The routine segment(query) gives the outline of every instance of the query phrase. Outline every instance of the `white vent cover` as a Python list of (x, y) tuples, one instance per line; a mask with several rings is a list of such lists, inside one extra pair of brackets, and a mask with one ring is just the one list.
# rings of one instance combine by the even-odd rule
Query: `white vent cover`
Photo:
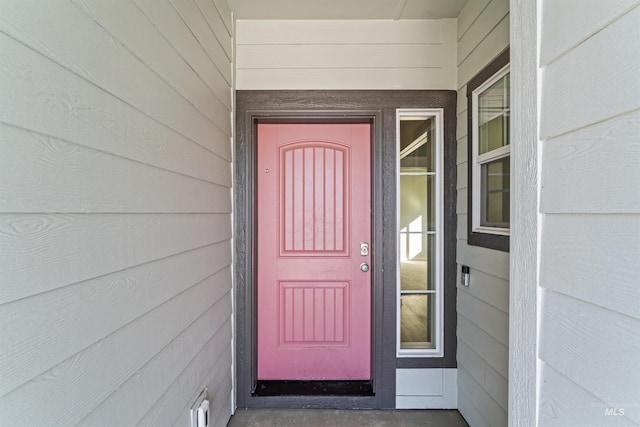
[(210, 423), (209, 402), (206, 397), (208, 389), (209, 388), (205, 387), (198, 396), (195, 401), (191, 407), (191, 427), (209, 427)]

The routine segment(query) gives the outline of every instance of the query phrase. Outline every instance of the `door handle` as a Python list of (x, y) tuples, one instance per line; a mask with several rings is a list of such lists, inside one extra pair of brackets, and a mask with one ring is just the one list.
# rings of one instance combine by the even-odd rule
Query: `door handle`
[(366, 263), (361, 263), (360, 266), (361, 271), (364, 272), (368, 272), (369, 270), (369, 265)]

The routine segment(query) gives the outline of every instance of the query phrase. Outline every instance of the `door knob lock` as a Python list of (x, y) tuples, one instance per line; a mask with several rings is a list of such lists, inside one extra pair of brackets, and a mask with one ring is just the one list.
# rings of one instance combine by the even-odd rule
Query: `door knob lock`
[(370, 268), (368, 264), (366, 263), (361, 263), (360, 266), (361, 271), (364, 272), (368, 272)]
[(366, 242), (360, 242), (360, 255), (363, 256), (368, 256), (369, 254), (369, 244)]

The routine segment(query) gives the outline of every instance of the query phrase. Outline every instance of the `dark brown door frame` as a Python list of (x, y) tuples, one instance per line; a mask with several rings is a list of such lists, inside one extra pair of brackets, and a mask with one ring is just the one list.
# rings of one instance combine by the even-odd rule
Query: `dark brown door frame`
[[(455, 367), (455, 199), (456, 159), (455, 126), (456, 91), (236, 91), (236, 134), (234, 158), (235, 289), (236, 349), (236, 391), (238, 407), (389, 408), (395, 408), (395, 371), (397, 367)], [(255, 255), (254, 234), (255, 230), (254, 201), (256, 152), (255, 141), (255, 123), (264, 119), (290, 121), (370, 121), (372, 125), (372, 278), (373, 282), (372, 329), (372, 380), (374, 396), (258, 396), (254, 394), (256, 384), (255, 331)], [(401, 360), (395, 357), (396, 333), (396, 173), (396, 108), (443, 108), (445, 126), (445, 184), (454, 187), (445, 189), (445, 217), (453, 217), (453, 224), (445, 223), (445, 241), (445, 258), (454, 260), (451, 266), (445, 266), (445, 340), (450, 344), (445, 346), (445, 357), (437, 359)]]

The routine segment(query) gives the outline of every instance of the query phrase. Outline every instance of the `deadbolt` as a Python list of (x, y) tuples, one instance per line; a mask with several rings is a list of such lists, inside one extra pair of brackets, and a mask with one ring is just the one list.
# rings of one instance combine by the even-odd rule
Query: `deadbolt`
[(360, 242), (360, 252), (361, 256), (368, 256), (369, 254), (369, 244), (366, 242)]
[(361, 263), (360, 266), (361, 271), (364, 272), (368, 272), (369, 270), (369, 265), (366, 263)]

